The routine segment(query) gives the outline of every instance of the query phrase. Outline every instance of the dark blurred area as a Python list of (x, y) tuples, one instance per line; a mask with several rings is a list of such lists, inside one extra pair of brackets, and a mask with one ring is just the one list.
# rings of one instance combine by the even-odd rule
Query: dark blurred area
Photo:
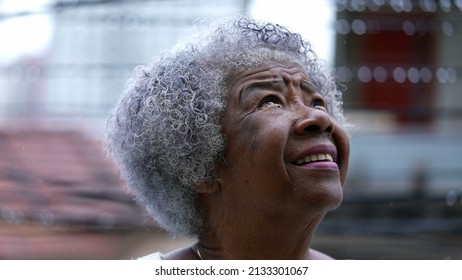
[[(155, 224), (134, 201), (111, 160), (105, 155), (103, 144), (104, 121), (117, 99), (134, 66), (150, 61), (156, 53), (169, 48), (200, 17), (221, 17), (250, 11), (254, 1), (239, 0), (217, 1), (210, 0), (66, 1), (42, 0), (24, 10), (16, 7), (17, 1), (0, 0), (0, 84), (0, 259), (125, 259), (136, 258), (153, 251), (167, 251), (192, 242), (189, 238), (171, 238)], [(350, 170), (342, 206), (329, 214), (321, 224), (312, 246), (339, 259), (462, 259), (462, 54), (462, 0), (337, 0), (327, 1), (336, 12), (336, 19), (330, 24), (335, 33), (335, 59), (332, 63), (344, 92), (345, 113), (357, 127), (351, 138)], [(39, 52), (26, 47), (42, 41)], [(303, 7), (309, 8), (311, 4), (301, 1)]]

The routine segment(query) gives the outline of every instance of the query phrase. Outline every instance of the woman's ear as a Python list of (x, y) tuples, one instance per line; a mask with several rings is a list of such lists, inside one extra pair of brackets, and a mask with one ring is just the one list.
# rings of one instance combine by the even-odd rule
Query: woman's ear
[(220, 179), (211, 179), (213, 180), (209, 180), (205, 181), (194, 187), (195, 191), (199, 193), (215, 193), (221, 191), (221, 184), (219, 180)]

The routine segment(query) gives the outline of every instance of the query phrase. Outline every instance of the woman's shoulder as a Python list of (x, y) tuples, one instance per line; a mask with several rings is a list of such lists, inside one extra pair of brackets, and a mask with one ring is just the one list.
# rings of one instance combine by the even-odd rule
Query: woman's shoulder
[(310, 252), (309, 259), (314, 260), (333, 260), (335, 259), (326, 254), (316, 250), (312, 249), (310, 249)]
[[(165, 260), (172, 259), (170, 260), (179, 259), (190, 260), (197, 259), (195, 255), (191, 253), (191, 249), (189, 248), (181, 248), (183, 249), (176, 250), (164, 255), (160, 252), (155, 252), (144, 256), (138, 259), (141, 260)], [(326, 254), (316, 250), (312, 249), (310, 249), (310, 256), (309, 258), (313, 260), (332, 260), (334, 259), (330, 256)]]
[(163, 258), (163, 257), (162, 253), (158, 252), (155, 252), (144, 256), (138, 259), (141, 260), (162, 260)]
[(187, 247), (179, 249), (169, 252), (165, 254), (163, 254), (159, 252), (155, 252), (139, 258), (141, 260), (197, 260), (197, 257), (193, 252), (190, 247)]

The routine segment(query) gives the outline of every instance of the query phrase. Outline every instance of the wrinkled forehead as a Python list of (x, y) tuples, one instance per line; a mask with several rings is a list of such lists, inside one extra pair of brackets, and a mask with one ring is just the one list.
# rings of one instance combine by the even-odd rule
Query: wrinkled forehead
[(268, 62), (252, 68), (246, 70), (236, 75), (231, 83), (231, 92), (235, 91), (250, 84), (255, 83), (267, 81), (276, 81), (286, 83), (294, 83), (298, 84), (306, 82), (311, 83), (311, 80), (309, 76), (303, 68), (297, 64), (289, 62)]

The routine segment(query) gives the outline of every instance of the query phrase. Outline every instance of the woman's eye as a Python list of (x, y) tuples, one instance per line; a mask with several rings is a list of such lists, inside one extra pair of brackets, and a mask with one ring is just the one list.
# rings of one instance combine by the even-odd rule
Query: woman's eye
[(268, 96), (261, 100), (259, 107), (264, 107), (274, 105), (281, 105), (281, 101), (275, 96)]
[(327, 109), (325, 104), (324, 100), (319, 98), (320, 99), (314, 99), (312, 102), (311, 106), (315, 108), (325, 110)]

